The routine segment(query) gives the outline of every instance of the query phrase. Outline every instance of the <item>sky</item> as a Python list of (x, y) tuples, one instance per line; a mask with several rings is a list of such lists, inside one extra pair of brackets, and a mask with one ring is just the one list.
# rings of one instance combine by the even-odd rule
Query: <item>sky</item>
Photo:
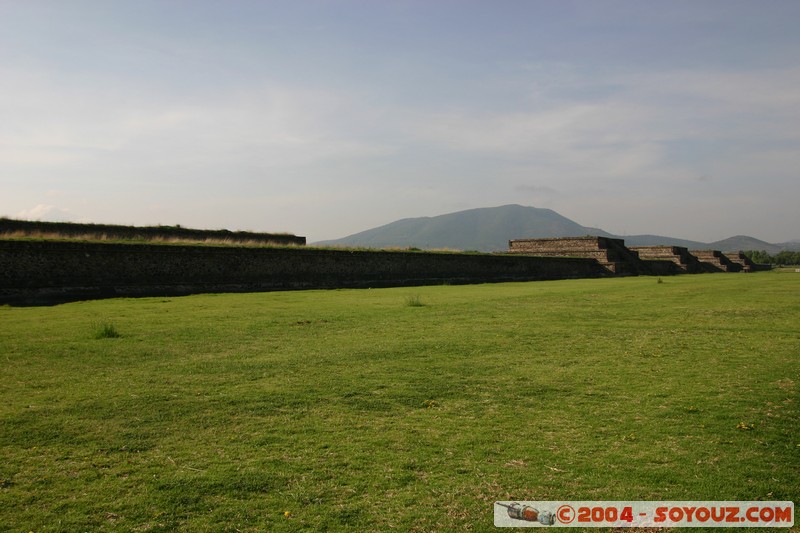
[(800, 1), (678, 0), (654, 2), (635, 0), (257, 0), (0, 0), (0, 216), (44, 220), (285, 232), (306, 236), (310, 242), (341, 237), (403, 218), (438, 215), (466, 209), (513, 204), (550, 208), (581, 224), (623, 235), (656, 234), (710, 242), (742, 233), (774, 243), (800, 237)]

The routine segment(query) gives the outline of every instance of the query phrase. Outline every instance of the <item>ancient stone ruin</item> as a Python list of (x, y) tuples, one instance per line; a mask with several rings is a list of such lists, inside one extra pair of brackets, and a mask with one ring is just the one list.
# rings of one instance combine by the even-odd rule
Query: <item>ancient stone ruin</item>
[(730, 258), (718, 250), (689, 251), (687, 248), (678, 246), (648, 246), (627, 248), (622, 239), (594, 236), (529, 239), (510, 240), (508, 253), (534, 256), (588, 258), (594, 259), (611, 273), (617, 275), (664, 275), (686, 273), (719, 272), (748, 272), (770, 268), (765, 265), (755, 265), (741, 251)]
[(706, 272), (739, 272), (743, 270), (742, 265), (738, 263), (734, 263), (720, 251), (716, 250), (694, 250), (691, 252), (703, 265)]
[(618, 275), (634, 275), (642, 273), (649, 273), (642, 263), (637, 253), (624, 246), (624, 240), (597, 236), (580, 237), (525, 239), (510, 240), (508, 252), (539, 256), (556, 257), (572, 257), (591, 258), (596, 260), (611, 272)]
[(330, 249), (307, 248), (302, 246), (288, 247), (173, 245), (122, 243), (0, 239), (0, 305), (47, 305), (75, 300), (116, 297), (181, 295), (198, 293), (249, 292), (280, 290), (359, 288), (504, 282), (604, 277), (609, 272), (592, 259), (476, 253)]
[(687, 247), (673, 246), (642, 246), (640, 247), (631, 247), (630, 249), (638, 253), (640, 258), (644, 260), (666, 260), (671, 261), (676, 264), (681, 271), (687, 273), (698, 273), (704, 270), (698, 258), (691, 254)]
[(769, 265), (755, 263), (742, 252), (740, 251), (733, 254), (728, 254), (729, 260), (733, 263), (741, 265), (743, 272), (751, 272), (768, 270), (772, 267)]
[[(730, 259), (715, 249), (691, 253), (678, 246), (626, 247), (622, 239), (597, 236), (510, 240), (508, 253), (472, 253), (329, 249), (305, 248), (305, 238), (292, 235), (199, 230), (176, 227), (136, 228), (132, 227), (13, 221), (0, 219), (0, 305), (48, 305), (72, 300), (132, 296), (161, 296), (213, 292), (246, 292), (280, 290), (404, 286), (589, 278), (624, 275), (666, 275), (700, 272), (739, 272), (769, 267), (752, 264), (741, 252)], [(270, 244), (274, 246), (253, 245), (249, 242)], [(25, 235), (35, 238), (13, 238)], [(111, 242), (110, 237), (123, 242)], [(163, 240), (171, 245), (158, 244)]]

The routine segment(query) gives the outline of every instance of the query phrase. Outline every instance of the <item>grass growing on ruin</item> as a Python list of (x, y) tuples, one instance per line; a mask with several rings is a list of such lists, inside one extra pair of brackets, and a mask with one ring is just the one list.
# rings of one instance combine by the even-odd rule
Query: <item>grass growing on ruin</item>
[(0, 235), (0, 239), (4, 240), (25, 241), (49, 241), (82, 243), (93, 242), (98, 242), (110, 244), (140, 244), (163, 245), (229, 247), (266, 248), (306, 248), (302, 245), (275, 241), (268, 241), (253, 239), (209, 237), (198, 238), (174, 236), (166, 237), (162, 236), (130, 237), (126, 238), (112, 235), (86, 233), (82, 235), (63, 234), (50, 232), (14, 232)]
[[(48, 308), (0, 308), (0, 451), (0, 524), (13, 531), (81, 531), (85, 530), (188, 531), (402, 530), (409, 531), (492, 530), (493, 500), (695, 500), (790, 500), (800, 494), (800, 410), (797, 405), (800, 376), (800, 273), (769, 273), (672, 276), (659, 285), (653, 277), (417, 288), (425, 307), (408, 307), (406, 289), (316, 291), (113, 300), (74, 303)], [(98, 321), (108, 321), (125, 334), (111, 342), (93, 338)]]

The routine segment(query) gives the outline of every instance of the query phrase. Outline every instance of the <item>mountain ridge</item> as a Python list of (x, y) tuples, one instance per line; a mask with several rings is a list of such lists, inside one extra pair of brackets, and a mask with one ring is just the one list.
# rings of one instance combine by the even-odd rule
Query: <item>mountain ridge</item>
[(373, 248), (410, 247), (425, 249), (455, 249), (487, 252), (506, 251), (509, 240), (526, 238), (573, 237), (592, 235), (624, 239), (627, 246), (643, 246), (662, 245), (681, 246), (693, 249), (714, 249), (724, 251), (763, 250), (773, 254), (785, 249), (800, 250), (800, 242), (770, 243), (745, 235), (739, 235), (710, 243), (657, 235), (616, 235), (598, 228), (584, 226), (550, 209), (513, 204), (494, 207), (474, 208), (440, 215), (404, 218), (338, 239), (320, 241), (312, 244), (330, 246), (349, 246)]

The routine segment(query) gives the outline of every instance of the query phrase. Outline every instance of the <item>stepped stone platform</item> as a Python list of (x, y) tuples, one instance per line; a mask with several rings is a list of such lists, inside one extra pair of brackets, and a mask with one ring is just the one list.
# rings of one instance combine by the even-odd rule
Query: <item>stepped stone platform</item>
[(726, 254), (732, 263), (741, 265), (742, 271), (747, 272), (763, 271), (772, 269), (770, 265), (755, 263), (741, 251), (731, 254)]
[(739, 272), (743, 270), (742, 265), (732, 261), (720, 251), (716, 250), (694, 250), (690, 252), (701, 262), (705, 272)]
[(689, 273), (696, 273), (703, 272), (703, 267), (697, 257), (691, 254), (687, 247), (673, 246), (641, 246), (639, 247), (631, 247), (630, 249), (638, 253), (640, 258), (644, 260), (664, 260), (673, 262), (682, 272)]
[(612, 273), (619, 275), (626, 275), (648, 274), (652, 272), (640, 259), (637, 253), (624, 246), (624, 240), (597, 236), (581, 237), (522, 239), (509, 240), (509, 253), (530, 255), (535, 256), (589, 258), (594, 259)]

